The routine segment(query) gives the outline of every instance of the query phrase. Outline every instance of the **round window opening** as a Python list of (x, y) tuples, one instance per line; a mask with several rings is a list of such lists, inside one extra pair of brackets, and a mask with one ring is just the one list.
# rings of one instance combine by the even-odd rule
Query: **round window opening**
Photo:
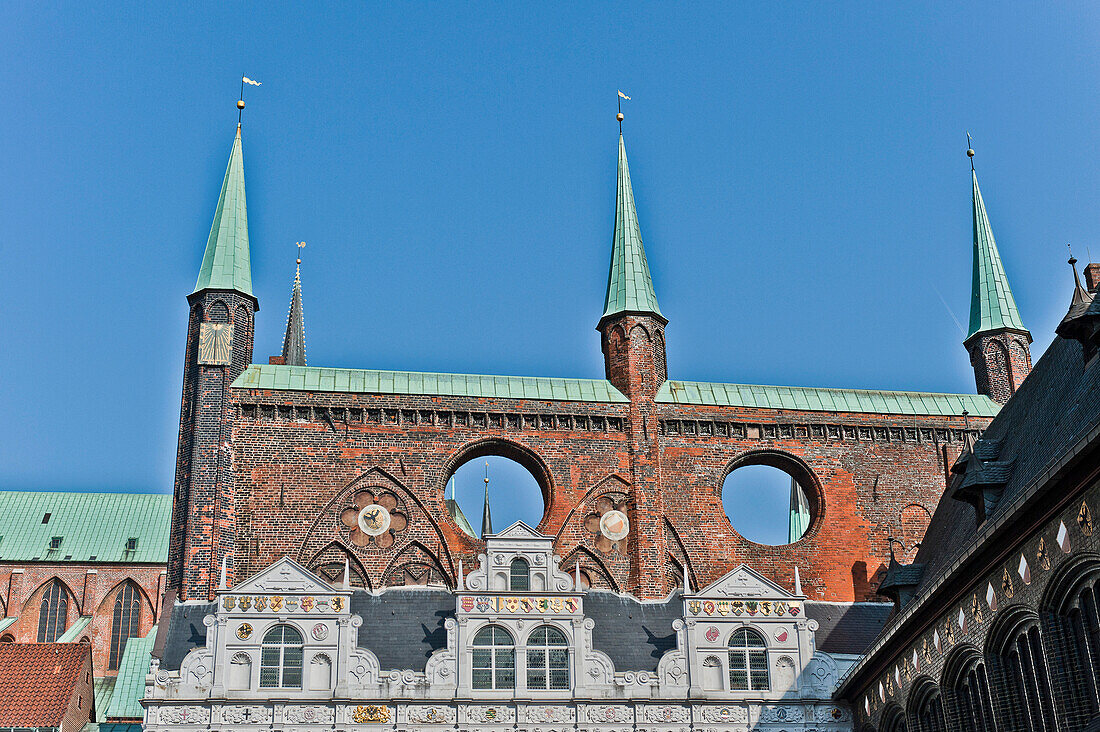
[[(490, 533), (498, 533), (520, 520), (537, 529), (545, 510), (543, 491), (534, 475), (520, 463), (500, 455), (484, 455), (468, 460), (454, 471), (447, 483), (445, 501), (449, 513), (459, 527), (470, 536), (481, 538)], [(488, 516), (488, 526), (483, 525)]]
[(807, 476), (796, 475), (805, 470), (785, 469), (781, 459), (766, 458), (767, 462), (761, 460), (738, 466), (727, 475), (723, 484), (722, 497), (723, 508), (734, 529), (744, 538), (755, 543), (775, 546), (794, 543), (803, 537), (810, 527), (815, 510), (813, 503), (816, 494)]

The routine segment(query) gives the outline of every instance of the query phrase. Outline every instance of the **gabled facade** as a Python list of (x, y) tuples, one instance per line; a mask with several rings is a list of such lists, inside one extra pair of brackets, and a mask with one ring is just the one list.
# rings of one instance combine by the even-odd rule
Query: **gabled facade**
[[(820, 607), (741, 566), (698, 593), (677, 593), (652, 604), (606, 591), (579, 589), (553, 552), (553, 539), (519, 522), (488, 539), (478, 569), (463, 577), (456, 592), (427, 589), (390, 589), (374, 593), (329, 583), (287, 557), (238, 585), (218, 590), (215, 603), (186, 603), (175, 606), (147, 681), (145, 730), (354, 729), (449, 730), (626, 730), (661, 731), (769, 729), (849, 730), (851, 713), (829, 700), (846, 662), (816, 649)], [(195, 638), (197, 626), (205, 629), (205, 638)]]

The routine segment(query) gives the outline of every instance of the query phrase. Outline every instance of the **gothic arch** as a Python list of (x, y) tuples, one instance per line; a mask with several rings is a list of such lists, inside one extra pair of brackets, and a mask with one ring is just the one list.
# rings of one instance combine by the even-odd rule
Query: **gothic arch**
[[(374, 589), (369, 576), (364, 566), (357, 556), (339, 541), (333, 540), (314, 555), (306, 565), (309, 570), (329, 581), (338, 584), (342, 582), (342, 566), (346, 558), (348, 563), (352, 586), (358, 586), (370, 591)], [(341, 565), (340, 576), (335, 578), (325, 571), (324, 566), (335, 564)]]
[(42, 596), (47, 588), (55, 581), (59, 583), (67, 599), (67, 602), (70, 609), (76, 611), (78, 615), (84, 615), (84, 610), (78, 601), (77, 596), (72, 590), (68, 584), (57, 575), (53, 575), (42, 582), (38, 585), (28, 598), (24, 606), (24, 609), (31, 607), (37, 612)]
[(143, 613), (147, 612), (149, 617), (155, 621), (156, 614), (152, 600), (139, 582), (127, 577), (117, 582), (104, 596), (92, 614), (82, 610), (83, 615), (91, 614), (98, 615), (105, 613), (108, 617), (113, 614), (113, 605), (117, 595), (126, 584), (130, 583), (137, 591)]
[(1082, 553), (1071, 561), (1065, 563), (1052, 574), (1042, 595), (1039, 605), (1040, 611), (1050, 612), (1062, 616), (1073, 601), (1079, 585), (1093, 578), (1100, 573), (1100, 556), (1092, 553)]
[(227, 304), (224, 300), (218, 299), (210, 303), (206, 311), (205, 316), (206, 322), (221, 324), (229, 323), (229, 308)]
[(555, 544), (559, 541), (574, 515), (579, 510), (588, 510), (587, 504), (590, 499), (609, 492), (620, 493), (627, 497), (628, 503), (632, 485), (626, 479), (615, 473), (606, 476), (593, 485), (585, 494), (570, 510), (555, 536)]
[[(406, 581), (410, 576), (416, 581), (410, 584), (433, 584), (433, 580), (438, 578), (445, 587), (453, 589), (455, 585), (437, 557), (421, 543), (413, 540), (400, 550), (392, 559), (382, 575), (382, 586), (399, 586), (411, 583)], [(423, 577), (425, 582), (418, 581)]]
[(666, 543), (670, 549), (669, 554), (671, 558), (680, 564), (685, 577), (689, 579), (691, 586), (698, 590), (699, 586), (691, 558), (676, 529), (667, 516), (664, 519), (664, 526), (666, 533), (671, 537), (671, 541), (666, 539)]
[(577, 547), (563, 559), (560, 565), (561, 569), (568, 572), (571, 576), (575, 576), (576, 568), (579, 564), (582, 572), (587, 573), (592, 579), (594, 574), (599, 577), (608, 588), (615, 592), (620, 592), (620, 587), (604, 562), (586, 547)]
[[(373, 486), (382, 487), (399, 495), (401, 499), (407, 502), (409, 509), (416, 508), (415, 518), (424, 520), (431, 529), (445, 570), (444, 577), (453, 576), (455, 568), (447, 543), (438, 522), (419, 497), (394, 476), (376, 465), (350, 481), (319, 511), (316, 519), (305, 534), (298, 551), (297, 560), (307, 565), (314, 556), (330, 544), (333, 537), (339, 536), (340, 512), (357, 491), (368, 490)], [(396, 554), (403, 550), (396, 544), (381, 551)], [(409, 510), (409, 523), (413, 521), (413, 511)]]
[(1039, 616), (1032, 608), (1017, 604), (1002, 609), (988, 632), (984, 651), (986, 656), (1001, 656), (1006, 650), (1007, 646), (1014, 638), (1018, 629), (1026, 623), (1039, 623)]

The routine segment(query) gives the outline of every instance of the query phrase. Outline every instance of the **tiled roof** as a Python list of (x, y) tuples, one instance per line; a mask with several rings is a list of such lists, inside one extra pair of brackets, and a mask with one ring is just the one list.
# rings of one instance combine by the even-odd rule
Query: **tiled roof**
[(90, 655), (90, 645), (78, 643), (0, 643), (0, 723), (4, 726), (39, 727), (59, 726), (71, 701), (74, 689)]
[(207, 289), (232, 290), (251, 296), (252, 290), (242, 148), (239, 126), (232, 148), (194, 293)]
[(627, 403), (628, 399), (606, 380), (535, 377), (493, 376), (282, 366), (284, 365), (253, 365), (248, 367), (233, 383), (233, 388), (271, 389), (361, 393), (392, 394), (576, 401), (610, 403)]
[(972, 172), (973, 184), (973, 274), (972, 295), (968, 339), (980, 332), (1007, 328), (1019, 330), (1026, 330), (1020, 317), (993, 235), (975, 173)]
[[(99, 562), (166, 563), (172, 498), (169, 494), (9, 491), (0, 491), (0, 561), (86, 562), (93, 558)], [(127, 540), (137, 538), (137, 550), (127, 551)], [(54, 551), (50, 548), (53, 537), (61, 537), (60, 547)]]
[(628, 166), (624, 140), (620, 134), (619, 140), (616, 212), (612, 251), (605, 304), (604, 317), (621, 312), (643, 312), (661, 315), (654, 289), (641, 237)]
[(145, 680), (150, 669), (151, 653), (156, 633), (155, 625), (145, 638), (133, 637), (128, 640), (120, 664), (117, 679), (105, 718), (116, 721), (143, 719), (143, 711), (140, 700), (145, 695)]
[(987, 397), (979, 395), (821, 388), (767, 386), (676, 381), (666, 381), (657, 392), (656, 401), (662, 403), (836, 412), (956, 416), (966, 410), (970, 416), (991, 417), (997, 414), (999, 406)]

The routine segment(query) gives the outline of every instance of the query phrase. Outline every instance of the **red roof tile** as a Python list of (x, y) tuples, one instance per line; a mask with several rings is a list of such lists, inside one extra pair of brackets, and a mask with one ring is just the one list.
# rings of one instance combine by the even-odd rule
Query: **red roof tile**
[(0, 643), (0, 726), (59, 726), (71, 701), (74, 688), (85, 668), (85, 661), (90, 655), (90, 645), (82, 643)]

